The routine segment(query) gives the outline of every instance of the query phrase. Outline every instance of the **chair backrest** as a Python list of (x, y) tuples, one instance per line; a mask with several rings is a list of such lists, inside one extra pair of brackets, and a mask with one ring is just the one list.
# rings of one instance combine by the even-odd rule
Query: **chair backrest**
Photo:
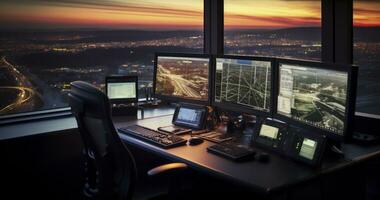
[(71, 90), (69, 94), (69, 102), (72, 111), (76, 118), (79, 130), (84, 146), (86, 182), (84, 189), (84, 194), (89, 197), (95, 199), (131, 199), (132, 192), (136, 177), (136, 170), (134, 158), (127, 148), (121, 140), (112, 122), (110, 106), (107, 96), (91, 84), (81, 81), (71, 82)]

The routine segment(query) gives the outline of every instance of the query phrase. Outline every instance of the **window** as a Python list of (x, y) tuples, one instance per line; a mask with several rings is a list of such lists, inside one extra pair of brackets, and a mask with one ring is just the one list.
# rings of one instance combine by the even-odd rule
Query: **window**
[(152, 86), (154, 52), (182, 52), (203, 53), (203, 0), (182, 0), (170, 1), (148, 0), (110, 1), (17, 1), (5, 0), (0, 2), (0, 115), (23, 112), (49, 109), (67, 106), (66, 94), (72, 81), (85, 80), (103, 89), (105, 76), (109, 74), (139, 74), (139, 93), (143, 98), (145, 89)]
[(321, 60), (321, 1), (309, 0), (296, 0), (292, 1), (284, 0), (268, 0), (264, 1), (260, 0), (224, 0), (225, 46), (223, 51), (227, 54), (254, 55), (265, 56), (287, 57), (304, 59)]
[(376, 1), (362, 0), (354, 0), (354, 46), (353, 50), (354, 64), (358, 64), (359, 68), (358, 93), (356, 111), (374, 114), (380, 115), (380, 86), (379, 88), (380, 65), (380, 2)]

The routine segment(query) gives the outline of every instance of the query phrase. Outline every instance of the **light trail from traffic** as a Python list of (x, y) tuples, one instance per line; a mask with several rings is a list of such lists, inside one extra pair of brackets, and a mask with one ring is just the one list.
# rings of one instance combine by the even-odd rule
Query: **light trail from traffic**
[(32, 103), (33, 98), (36, 94), (36, 92), (33, 88), (32, 85), (28, 79), (18, 70), (16, 66), (7, 61), (5, 56), (3, 56), (0, 62), (0, 67), (2, 67), (6, 69), (9, 74), (13, 77), (17, 85), (9, 86), (2, 86), (0, 87), (0, 91), (3, 90), (7, 91), (12, 90), (17, 90), (18, 92), (17, 97), (10, 103), (1, 108), (0, 109), (0, 114), (6, 114), (10, 112), (11, 111), (26, 105), (28, 103)]
[(7, 113), (12, 110), (20, 106), (31, 99), (35, 95), (35, 91), (33, 89), (24, 87), (0, 87), (0, 90), (5, 89), (9, 89), (18, 90), (21, 92), (17, 95), (17, 99), (15, 101), (8, 105), (3, 108), (0, 109), (0, 114)]

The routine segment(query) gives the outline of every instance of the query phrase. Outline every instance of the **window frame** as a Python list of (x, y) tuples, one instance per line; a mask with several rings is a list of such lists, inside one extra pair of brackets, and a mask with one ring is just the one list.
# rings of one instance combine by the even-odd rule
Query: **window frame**
[[(321, 30), (322, 34), (321, 41), (322, 45), (321, 60), (327, 62), (345, 64), (353, 64), (353, 0), (344, 1), (336, 0), (321, 0)], [(204, 0), (204, 21), (203, 27), (204, 43), (203, 53), (213, 55), (223, 55), (224, 51), (224, 0)], [(70, 107), (62, 107), (64, 108), (51, 109), (13, 114), (0, 116), (0, 124), (4, 124), (23, 121), (26, 120), (37, 120), (66, 116), (71, 116)], [(368, 113), (363, 113), (355, 112), (355, 119), (360, 118), (362, 120), (364, 115), (369, 120), (379, 121), (380, 115), (375, 115)]]

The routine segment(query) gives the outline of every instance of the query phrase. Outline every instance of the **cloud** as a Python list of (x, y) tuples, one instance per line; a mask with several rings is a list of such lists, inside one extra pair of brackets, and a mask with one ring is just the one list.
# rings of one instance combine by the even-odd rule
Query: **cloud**
[(228, 25), (236, 26), (240, 26), (236, 22), (243, 21), (252, 21), (252, 24), (247, 25), (250, 26), (269, 26), (274, 25), (287, 27), (292, 26), (292, 27), (297, 26), (319, 26), (321, 22), (321, 19), (317, 17), (274, 17), (276, 16), (270, 17), (252, 16), (244, 15), (232, 14), (228, 14), (225, 18), (232, 22), (232, 23)]
[(380, 16), (380, 10), (374, 9), (369, 9), (359, 8), (355, 8), (354, 11), (355, 14), (363, 14), (363, 15), (367, 14), (376, 15)]
[(172, 8), (161, 6), (165, 3), (160, 4), (156, 3), (152, 3), (149, 5), (143, 1), (134, 0), (136, 1), (123, 2), (108, 0), (98, 1), (100, 0), (2, 0), (2, 3), (8, 4), (35, 5), (46, 5), (56, 7), (84, 8), (89, 9), (94, 9), (104, 11), (127, 12), (131, 12), (152, 13), (166, 15), (189, 16), (203, 16), (203, 11), (191, 10), (182, 9), (177, 7)]

